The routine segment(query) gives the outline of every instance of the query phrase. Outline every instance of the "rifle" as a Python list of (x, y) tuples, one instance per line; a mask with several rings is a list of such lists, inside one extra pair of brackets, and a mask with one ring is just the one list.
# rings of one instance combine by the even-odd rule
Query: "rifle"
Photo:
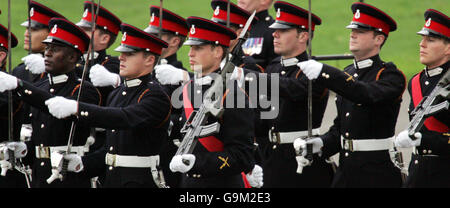
[[(223, 95), (223, 87), (228, 80), (226, 78), (227, 73), (232, 73), (235, 68), (235, 62), (237, 62), (241, 59), (242, 45), (246, 40), (244, 37), (257, 11), (254, 11), (247, 21), (239, 37), (238, 42), (231, 52), (232, 58), (227, 61), (220, 74), (215, 76), (213, 84), (206, 92), (202, 104), (198, 110), (192, 112), (180, 132), (185, 134), (181, 143), (175, 155), (179, 155), (192, 153), (199, 138), (209, 136), (220, 131), (220, 124), (217, 122), (204, 126), (209, 116), (213, 116), (219, 119), (223, 114), (224, 110), (222, 106), (220, 97)], [(189, 165), (189, 161), (183, 160), (184, 164)]]
[[(421, 101), (410, 114), (413, 117), (408, 126), (408, 134), (411, 139), (415, 140), (417, 139), (414, 134), (417, 132), (419, 132), (423, 125), (425, 120), (429, 117), (440, 112), (449, 110), (450, 88), (450, 71), (447, 71), (444, 75), (439, 81), (436, 86), (429, 95), (424, 97)], [(445, 101), (440, 102), (442, 97)]]

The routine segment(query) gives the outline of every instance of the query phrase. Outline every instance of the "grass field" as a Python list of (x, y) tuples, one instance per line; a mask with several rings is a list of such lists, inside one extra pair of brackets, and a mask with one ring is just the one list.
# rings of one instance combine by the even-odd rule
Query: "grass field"
[[(423, 14), (426, 9), (431, 8), (437, 9), (446, 14), (450, 14), (449, 0), (366, 0), (366, 2), (374, 5), (391, 15), (397, 22), (398, 30), (391, 33), (386, 45), (382, 49), (381, 56), (383, 60), (393, 62), (409, 77), (423, 68), (418, 59), (418, 55), (420, 36), (415, 34), (424, 24)], [(313, 13), (322, 18), (322, 25), (317, 27), (312, 47), (313, 55), (349, 53), (348, 48), (348, 42), (349, 30), (344, 27), (351, 21), (352, 16), (350, 5), (357, 0), (312, 0)], [(102, 0), (101, 4), (117, 15), (124, 22), (144, 29), (147, 25), (150, 17), (149, 10), (149, 5), (159, 5), (159, 0)], [(11, 23), (12, 31), (19, 40), (19, 45), (12, 52), (12, 67), (21, 63), (20, 58), (28, 54), (23, 49), (23, 34), (26, 28), (19, 26), (27, 17), (27, 0), (11, 0)], [(164, 0), (164, 7), (184, 17), (197, 16), (208, 18), (212, 17), (212, 10), (210, 6), (210, 0)], [(37, 0), (60, 13), (73, 22), (78, 22), (82, 17), (84, 0)], [(7, 0), (0, 0), (0, 7), (2, 13), (0, 17), (0, 23), (7, 27), (8, 21)], [(187, 52), (189, 48), (185, 46), (180, 49), (178, 56), (186, 68), (188, 64)], [(308, 0), (285, 0), (304, 8), (308, 8)], [(346, 66), (352, 61), (329, 61), (328, 64), (340, 67)], [(112, 50), (120, 43), (120, 37), (108, 51), (112, 55), (119, 55)], [(275, 16), (274, 8), (270, 8), (270, 13)], [(232, 0), (236, 4), (236, 0)]]

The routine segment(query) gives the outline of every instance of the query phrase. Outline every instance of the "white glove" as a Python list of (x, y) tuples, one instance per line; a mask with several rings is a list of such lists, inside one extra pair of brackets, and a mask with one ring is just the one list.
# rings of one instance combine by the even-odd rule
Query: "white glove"
[(67, 160), (68, 160), (68, 164), (67, 171), (71, 172), (75, 172), (77, 173), (83, 170), (84, 168), (81, 157), (76, 154), (67, 154), (69, 155), (64, 155), (64, 159)]
[(59, 119), (65, 118), (71, 115), (75, 115), (76, 114), (78, 109), (78, 105), (76, 101), (59, 96), (56, 96), (45, 101), (45, 103), (48, 107), (50, 115), (51, 114), (55, 117)]
[(319, 75), (322, 70), (323, 64), (314, 60), (310, 59), (311, 60), (301, 62), (296, 65), (303, 71), (303, 72), (308, 78), (310, 80), (316, 79)]
[(237, 80), (238, 86), (241, 88), (244, 81), (244, 76), (245, 76), (242, 68), (236, 67), (235, 67), (232, 74), (231, 75), (230, 79), (233, 80)]
[[(195, 162), (195, 155), (191, 154), (184, 154), (182, 155), (175, 155), (172, 159), (169, 166), (171, 171), (174, 172), (178, 172), (185, 173), (189, 171), (193, 166)], [(189, 165), (186, 164), (182, 161), (184, 161), (188, 162)]]
[(248, 181), (251, 186), (257, 188), (261, 188), (263, 185), (263, 169), (259, 166), (257, 165), (256, 164), (251, 172), (246, 174), (247, 181)]
[(155, 66), (154, 71), (155, 69), (155, 76), (163, 86), (168, 84), (172, 85), (176, 85), (180, 83), (181, 82), (186, 81), (189, 79), (188, 72), (168, 64), (162, 64)]
[(90, 70), (89, 78), (90, 78), (92, 84), (97, 87), (102, 87), (109, 86), (118, 87), (120, 84), (120, 75), (108, 71), (104, 66), (97, 64), (93, 66), (92, 66)]
[(9, 90), (13, 90), (17, 88), (17, 83), (18, 79), (15, 77), (4, 72), (0, 72), (0, 92), (3, 92)]
[(307, 144), (312, 144), (313, 146), (313, 154), (317, 153), (321, 154), (321, 149), (323, 146), (323, 142), (321, 138), (319, 137), (315, 137), (307, 140), (301, 139), (303, 138), (298, 138), (294, 141), (293, 145), (296, 152), (297, 153), (302, 156), (306, 156), (307, 153), (306, 148)]
[(26, 156), (27, 154), (27, 147), (25, 143), (23, 142), (7, 142), (5, 146), (0, 147), (0, 159), (3, 160), (9, 160), (9, 150), (15, 151), (14, 152), (14, 157), (17, 158), (22, 158)]
[(63, 179), (63, 175), (60, 173), (62, 169), (63, 164), (64, 156), (63, 154), (57, 151), (53, 151), (50, 155), (50, 160), (52, 168), (51, 172), (52, 172), (51, 176), (45, 181), (49, 184), (53, 182), (54, 180), (58, 179), (62, 180)]
[(405, 130), (401, 132), (396, 137), (394, 143), (396, 147), (403, 148), (408, 148), (416, 146), (420, 146), (422, 135), (420, 132), (417, 132), (413, 135), (418, 139), (414, 140), (413, 140), (409, 137), (408, 132), (409, 131)]
[(29, 54), (21, 59), (24, 63), (26, 66), (28, 70), (30, 70), (32, 74), (40, 74), (44, 72), (45, 72), (45, 65), (44, 58), (39, 54)]

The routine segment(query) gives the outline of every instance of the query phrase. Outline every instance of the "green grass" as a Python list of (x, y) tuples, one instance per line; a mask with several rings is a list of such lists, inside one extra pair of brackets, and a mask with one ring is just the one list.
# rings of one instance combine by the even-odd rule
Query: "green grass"
[[(449, 0), (366, 0), (366, 2), (374, 5), (391, 15), (396, 21), (399, 29), (391, 34), (381, 53), (382, 60), (394, 62), (405, 74), (408, 78), (423, 68), (419, 61), (418, 55), (420, 36), (416, 34), (424, 24), (423, 14), (426, 9), (431, 8), (437, 9), (448, 15), (450, 14)], [(349, 53), (348, 46), (349, 30), (344, 27), (351, 21), (352, 16), (350, 8), (351, 4), (357, 0), (313, 0), (312, 5), (313, 13), (322, 18), (322, 25), (318, 26), (314, 38), (312, 51), (314, 55)], [(150, 4), (159, 5), (159, 0), (103, 0), (101, 4), (117, 15), (124, 22), (144, 29), (149, 21), (149, 8)], [(12, 32), (19, 38), (19, 45), (12, 52), (13, 67), (21, 63), (20, 58), (28, 54), (23, 49), (23, 35), (25, 28), (19, 25), (27, 19), (27, 0), (11, 0)], [(213, 15), (209, 0), (164, 0), (164, 7), (184, 17), (197, 16), (209, 18)], [(78, 22), (82, 16), (84, 0), (37, 0), (67, 17), (71, 21)], [(8, 19), (7, 0), (0, 0), (0, 7), (2, 13), (0, 17), (0, 23), (7, 27)], [(187, 53), (189, 48), (185, 46), (180, 49), (178, 56), (187, 67), (188, 61)], [(308, 8), (308, 1), (302, 0), (286, 0), (303, 8)], [(352, 61), (329, 61), (328, 64), (340, 67), (347, 66)], [(119, 45), (121, 36), (108, 51), (112, 55), (119, 55), (112, 50)], [(275, 16), (274, 8), (270, 8), (270, 13)], [(235, 4), (236, 0), (232, 0)]]

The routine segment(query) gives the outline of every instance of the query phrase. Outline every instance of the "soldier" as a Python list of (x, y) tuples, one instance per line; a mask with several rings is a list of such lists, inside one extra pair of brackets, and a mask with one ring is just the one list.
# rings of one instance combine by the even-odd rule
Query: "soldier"
[(268, 10), (271, 6), (274, 0), (238, 0), (237, 3), (238, 6), (251, 13), (256, 9), (256, 16), (258, 19), (257, 23), (255, 24), (250, 32), (249, 38), (243, 46), (244, 54), (251, 56), (255, 59), (257, 64), (265, 68), (270, 64), (272, 59), (276, 58), (277, 56), (274, 51), (273, 44), (273, 38), (272, 36), (273, 30), (268, 27), (273, 24), (274, 20), (269, 14)]
[[(314, 153), (321, 152), (322, 157), (329, 157), (339, 152), (339, 167), (334, 177), (332, 187), (400, 187), (402, 182), (400, 172), (391, 161), (390, 152), (393, 148), (393, 138), (402, 95), (406, 85), (405, 76), (392, 62), (386, 63), (380, 59), (379, 53), (390, 32), (396, 31), (396, 22), (387, 14), (374, 6), (360, 2), (352, 3), (351, 9), (354, 14), (351, 24), (346, 27), (351, 29), (349, 44), (349, 48), (355, 57), (354, 63), (346, 67), (343, 71), (313, 60), (305, 61), (298, 64), (306, 76), (317, 83), (322, 84), (337, 93), (336, 103), (337, 109), (337, 115), (333, 125), (327, 133), (321, 136), (310, 139), (307, 143), (312, 144)], [(300, 140), (295, 140), (294, 145), (304, 155), (306, 151), (301, 151), (306, 145), (299, 145)]]
[[(8, 141), (9, 126), (8, 109), (8, 95), (5, 93), (1, 93), (0, 96), (0, 142), (4, 142)], [(25, 188), (26, 186), (23, 174), (22, 174), (13, 168), (13, 169), (7, 171), (5, 176), (0, 176), (0, 188)], [(2, 25), (0, 25), (0, 71), (5, 72), (6, 68), (8, 52), (8, 30)], [(17, 119), (16, 112), (23, 104), (23, 102), (18, 102), (14, 99), (13, 104), (14, 121), (12, 126), (13, 130), (13, 138), (15, 141), (19, 140), (20, 123), (15, 121)], [(0, 148), (0, 159), (3, 160), (1, 165), (3, 166), (4, 156), (8, 154), (8, 150), (5, 145)], [(11, 33), (11, 48), (16, 47), (18, 43), (17, 39), (13, 33)]]
[[(231, 89), (228, 88), (222, 100), (222, 105), (229, 99), (241, 96), (245, 102), (244, 108), (236, 108), (236, 103), (232, 106), (224, 106), (224, 111), (223, 115), (220, 119), (212, 117), (209, 118), (205, 125), (211, 124), (216, 122), (220, 123), (220, 131), (208, 137), (198, 139), (198, 143), (190, 154), (175, 155), (170, 162), (170, 169), (174, 172), (179, 172), (184, 173), (182, 179), (182, 187), (244, 187), (241, 172), (247, 172), (251, 171), (254, 165), (254, 161), (252, 153), (252, 139), (254, 134), (253, 115), (253, 111), (248, 108), (248, 99), (246, 99), (243, 91), (235, 87)], [(179, 99), (183, 101), (184, 109), (182, 115), (181, 122), (185, 123), (187, 118), (191, 115), (192, 111), (198, 109), (202, 101), (204, 92), (210, 88), (213, 80), (213, 76), (220, 71), (220, 64), (223, 58), (225, 58), (227, 49), (230, 45), (230, 40), (236, 38), (236, 34), (231, 30), (219, 24), (209, 20), (197, 17), (189, 17), (187, 20), (190, 26), (190, 34), (188, 40), (183, 44), (191, 46), (189, 53), (190, 64), (193, 69), (197, 70), (197, 73), (193, 79), (183, 87), (183, 92)], [(189, 160), (189, 166), (182, 162), (184, 160)]]
[[(0, 73), (0, 91), (12, 90), (15, 95), (32, 106), (30, 111), (33, 130), (30, 142), (14, 142), (10, 144), (16, 147), (15, 154), (21, 157), (25, 155), (18, 152), (25, 150), (26, 160), (23, 162), (32, 164), (33, 176), (32, 187), (89, 187), (89, 180), (84, 180), (69, 172), (63, 181), (58, 181), (48, 184), (46, 180), (51, 175), (51, 166), (50, 162), (51, 152), (66, 150), (67, 140), (68, 140), (72, 122), (69, 120), (60, 120), (50, 115), (44, 103), (48, 99), (54, 96), (63, 96), (69, 99), (77, 99), (78, 91), (82, 90), (79, 100), (98, 105), (100, 101), (100, 94), (90, 83), (86, 82), (80, 88), (80, 80), (76, 75), (74, 69), (82, 54), (87, 50), (89, 43), (89, 37), (78, 27), (72, 23), (64, 19), (58, 18), (52, 18), (49, 22), (49, 26), (52, 30), (43, 42), (46, 44), (45, 57), (45, 66), (48, 79), (43, 79), (36, 83), (31, 83), (4, 73)], [(89, 134), (89, 126), (78, 124), (76, 127), (73, 139), (74, 143), (72, 149), (76, 153), (82, 155), (88, 151), (88, 145), (86, 141)]]
[[(449, 110), (436, 114), (425, 120), (423, 128), (415, 135), (417, 139), (413, 141), (408, 135), (407, 129), (403, 131), (396, 137), (395, 146), (405, 148), (413, 147), (413, 152), (411, 162), (409, 166), (409, 176), (404, 187), (450, 187), (450, 169), (449, 165), (450, 159), (450, 136), (449, 132), (450, 116)], [(426, 66), (424, 70), (417, 74), (409, 81), (408, 90), (411, 96), (409, 111), (410, 113), (418, 105), (422, 98), (429, 95), (442, 77), (448, 70), (450, 66), (450, 21), (448, 16), (434, 9), (428, 9), (424, 14), (426, 22), (421, 31), (416, 32), (423, 37), (420, 43), (420, 62)]]
[(120, 76), (126, 80), (111, 93), (104, 107), (57, 97), (45, 101), (50, 113), (59, 118), (63, 118), (73, 115), (77, 115), (79, 123), (85, 123), (95, 126), (106, 128), (106, 142), (102, 148), (91, 154), (83, 157), (73, 154), (66, 155), (65, 159), (69, 160), (68, 165), (68, 171), (77, 172), (83, 177), (94, 177), (106, 171), (104, 187), (157, 187), (165, 185), (158, 175), (160, 151), (167, 134), (168, 121), (171, 109), (170, 100), (160, 84), (154, 80), (151, 74), (163, 47), (167, 47), (167, 43), (133, 26), (126, 24), (122, 24), (121, 29), (123, 33), (121, 45), (114, 50), (122, 53), (119, 57), (120, 63)]
[[(24, 40), (23, 48), (32, 53), (22, 58), (23, 63), (14, 68), (13, 75), (20, 79), (30, 82), (35, 83), (42, 79), (46, 79), (45, 70), (44, 57), (45, 45), (42, 41), (46, 39), (50, 31), (48, 23), (52, 17), (65, 18), (64, 16), (40, 3), (34, 1), (30, 1), (29, 11), (30, 19), (22, 23), (21, 26), (25, 27)], [(21, 140), (29, 140), (31, 135), (31, 130), (30, 109), (30, 105), (25, 102), (18, 114), (16, 122), (21, 123)], [(30, 47), (30, 41), (31, 43), (31, 50)]]
[[(278, 62), (267, 67), (266, 72), (269, 77), (273, 73), (279, 74), (279, 109), (271, 109), (278, 110), (278, 116), (270, 120), (265, 120), (261, 123), (269, 127), (267, 135), (270, 145), (264, 145), (264, 153), (265, 157), (263, 162), (265, 187), (329, 187), (331, 183), (333, 175), (333, 171), (331, 165), (326, 162), (324, 158), (320, 158), (316, 153), (314, 156), (314, 161), (310, 167), (306, 167), (301, 174), (297, 174), (297, 164), (295, 156), (295, 152), (292, 144), (296, 138), (308, 136), (308, 122), (308, 79), (297, 66), (297, 63), (308, 59), (307, 49), (309, 33), (308, 32), (308, 11), (290, 3), (278, 1), (273, 5), (277, 14), (276, 20), (269, 28), (273, 29), (274, 45), (274, 50), (280, 57)], [(323, 116), (326, 108), (328, 97), (328, 90), (322, 85), (313, 83), (313, 134), (318, 135)], [(311, 30), (314, 32), (317, 25), (321, 25), (321, 19), (312, 13), (312, 20)], [(275, 92), (271, 92), (270, 96), (274, 96)]]

